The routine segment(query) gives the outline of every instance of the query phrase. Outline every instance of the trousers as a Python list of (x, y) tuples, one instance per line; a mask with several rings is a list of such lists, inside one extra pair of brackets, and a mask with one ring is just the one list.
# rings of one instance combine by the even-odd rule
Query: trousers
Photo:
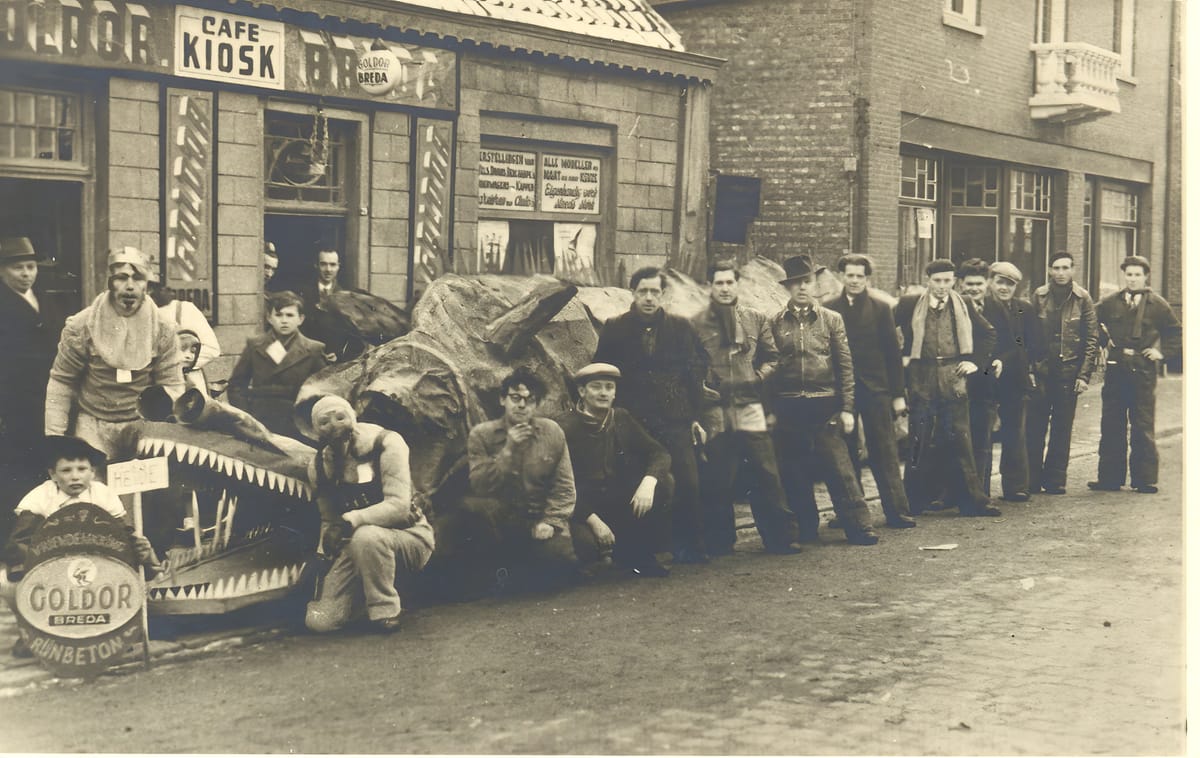
[[(577, 513), (595, 513), (614, 534), (613, 559), (618, 565), (634, 567), (644, 565), (654, 560), (654, 554), (664, 549), (669, 539), (670, 525), (670, 511), (674, 487), (673, 478), (669, 475), (657, 482), (651, 509), (640, 518), (634, 516), (631, 501), (638, 482), (609, 485), (577, 481)], [(573, 519), (570, 526), (573, 549), (581, 563), (588, 564), (598, 559), (603, 552), (584, 519)]]
[(1026, 436), (1030, 486), (1048, 489), (1065, 487), (1071, 440), (1078, 396), (1075, 391), (1075, 372), (1071, 366), (1059, 366), (1029, 397), (1026, 415)]
[(1119, 486), (1125, 483), (1127, 464), (1130, 486), (1153, 485), (1158, 483), (1159, 458), (1155, 438), (1155, 415), (1157, 374), (1156, 365), (1137, 356), (1137, 362), (1130, 365), (1107, 365), (1102, 392), (1101, 437), (1099, 447), (1098, 480), (1105, 485)]
[(964, 512), (986, 506), (990, 500), (981, 487), (971, 443), (969, 400), (965, 397), (941, 395), (926, 397), (914, 393), (910, 419), (910, 456), (905, 469), (904, 483), (914, 513), (922, 512), (941, 491)]
[(666, 448), (671, 457), (671, 473), (674, 480), (675, 490), (672, 505), (672, 550), (677, 553), (681, 550), (699, 551), (702, 547), (702, 526), (699, 496), (698, 468), (690, 422), (667, 424), (656, 424), (646, 423), (646, 429), (656, 440)]
[(733, 486), (740, 466), (744, 463), (748, 466), (752, 484), (748, 496), (756, 528), (765, 547), (784, 547), (797, 538), (796, 516), (787, 508), (775, 448), (769, 433), (764, 431), (727, 430), (715, 435), (706, 445), (708, 461), (701, 474), (705, 546), (713, 553), (729, 553), (736, 541)]
[[(899, 461), (899, 453), (896, 439), (891, 399), (885, 394), (856, 392), (856, 403), (868, 456), (868, 464), (876, 483), (885, 517), (890, 521), (911, 515), (908, 499), (904, 487)], [(860, 467), (860, 456), (854, 456), (854, 463)]]

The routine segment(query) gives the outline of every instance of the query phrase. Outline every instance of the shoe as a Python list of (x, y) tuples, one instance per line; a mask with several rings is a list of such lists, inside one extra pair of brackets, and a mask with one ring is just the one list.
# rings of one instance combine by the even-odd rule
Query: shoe
[(1044, 486), (1043, 489), (1044, 493), (1050, 495), (1063, 495), (1067, 493), (1065, 487), (1059, 486)]
[(898, 515), (887, 518), (886, 523), (888, 528), (897, 529), (903, 529), (914, 528), (917, 526), (917, 522), (909, 516), (896, 514)]
[(693, 548), (684, 548), (674, 553), (674, 562), (681, 564), (706, 564), (710, 562), (710, 558), (704, 551)]
[(960, 515), (966, 517), (995, 517), (1003, 515), (999, 509), (989, 505), (985, 505), (979, 507), (960, 511)]
[(798, 542), (795, 541), (783, 544), (765, 546), (765, 552), (776, 555), (790, 555), (800, 553), (803, 547)]
[(878, 534), (872, 529), (868, 527), (860, 530), (847, 530), (846, 539), (849, 544), (865, 546), (869, 546), (877, 544), (879, 540)]
[(827, 525), (830, 529), (844, 529), (844, 528), (839, 519), (835, 517), (828, 522)]
[(1155, 494), (1159, 491), (1157, 485), (1144, 484), (1133, 487), (1135, 491), (1141, 494)]
[(931, 501), (925, 510), (934, 511), (941, 511), (950, 509), (952, 506), (940, 499)]
[(1002, 499), (1009, 502), (1027, 502), (1032, 498), (1029, 492), (1019, 491), (1003, 495)]
[(654, 558), (650, 559), (635, 566), (630, 569), (630, 573), (636, 576), (644, 578), (660, 578), (669, 576), (671, 570), (661, 564)]
[(1092, 481), (1087, 483), (1088, 488), (1095, 491), (1120, 491), (1122, 486), (1109, 484), (1098, 481)]
[(374, 630), (380, 633), (388, 634), (397, 631), (401, 625), (401, 615), (399, 613), (392, 617), (371, 620), (371, 625)]

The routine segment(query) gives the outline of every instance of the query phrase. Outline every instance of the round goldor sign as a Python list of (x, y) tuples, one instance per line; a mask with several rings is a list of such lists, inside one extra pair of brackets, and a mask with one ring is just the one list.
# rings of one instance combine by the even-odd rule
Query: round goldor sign
[(378, 96), (390, 92), (399, 82), (401, 71), (401, 64), (397, 56), (390, 50), (370, 50), (360, 55), (357, 67), (357, 80), (360, 87), (369, 94)]
[(16, 597), (17, 611), (28, 624), (44, 633), (70, 639), (91, 638), (120, 628), (140, 612), (139, 577), (128, 564), (102, 555), (60, 556), (39, 564), (27, 573), (18, 586)]

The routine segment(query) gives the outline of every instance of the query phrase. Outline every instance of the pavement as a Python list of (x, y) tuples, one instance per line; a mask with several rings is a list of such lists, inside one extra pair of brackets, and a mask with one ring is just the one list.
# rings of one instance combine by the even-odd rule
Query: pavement
[[(1054, 691), (1053, 661), (1059, 652), (1051, 647), (1037, 648), (1047, 628), (1033, 629), (1023, 618), (1040, 618), (1082, 610), (1070, 607), (1071, 597), (1062, 593), (1066, 579), (1050, 577), (1039, 593), (1011, 589), (991, 596), (995, 612), (972, 622), (980, 634), (997, 627), (1012, 629), (1012, 638), (1025, 637), (1015, 670), (1012, 650), (1001, 644), (982, 659), (1009, 664), (1008, 676), (981, 689), (973, 705), (982, 716), (1035, 706), (1021, 693), (1022, 682), (1043, 681)], [(212, 656), (246, 646), (260, 645), (292, 636), (295, 626), (264, 623), (241, 625), (235, 619), (223, 627), (196, 632), (186, 628), (156, 632), (150, 649), (153, 666)], [(964, 586), (957, 584), (925, 596), (917, 606), (904, 599), (870, 603), (858, 611), (875, 620), (906, 619), (937, 638), (941, 630), (955, 622), (954, 601)], [(12, 658), (6, 654), (18, 635), (11, 614), (0, 612), (0, 698), (24, 694), (71, 680), (58, 680), (33, 660)], [(1098, 383), (1080, 399), (1073, 438), (1072, 491), (1086, 493), (1083, 483), (1094, 477), (1099, 434), (1100, 392)], [(853, 724), (854, 698), (840, 694), (841, 684), (851, 679), (849, 670), (825, 671), (822, 657), (816, 654), (800, 661), (817, 675), (816, 695), (829, 699), (832, 717)], [(1183, 377), (1172, 375), (1159, 381), (1157, 409), (1159, 445), (1183, 433)], [(739, 704), (731, 700), (731, 725), (750, 717), (774, 723), (781, 721), (787, 704), (773, 701)], [(682, 729), (680, 741), (669, 742), (671, 731), (666, 730), (650, 752), (720, 752), (730, 746), (719, 741), (701, 744), (684, 738)], [(896, 726), (900, 726), (921, 696), (914, 686), (900, 682), (887, 696), (896, 703)], [(1153, 497), (1176, 501), (1182, 484), (1177, 471), (1168, 472), (1164, 464), (1164, 493)], [(757, 541), (747, 507), (739, 508), (740, 542)], [(1095, 686), (1118, 686), (1125, 674), (1116, 666), (1094, 681)], [(962, 660), (967, 653), (942, 652), (940, 661), (952, 668), (964, 664), (978, 665), (978, 659)], [(877, 520), (883, 519), (869, 474), (864, 474), (867, 495)], [(891, 669), (893, 660), (881, 652), (865, 668)], [(143, 664), (133, 661), (108, 672), (116, 676), (140, 670)], [(924, 666), (928, 650), (917, 649), (905, 666)], [(685, 725), (698, 715), (680, 709), (670, 721)], [(989, 593), (988, 580), (978, 576), (962, 578), (968, 583), (980, 581), (979, 592)], [(922, 522), (950, 523), (943, 516), (922, 517)], [(1055, 549), (1076, 550), (1067, 541), (1054, 542)], [(1143, 683), (1137, 693), (1150, 697), (1153, 687)], [(797, 739), (804, 737), (805, 726), (795, 725)], [(1046, 707), (1056, 707), (1050, 695), (1043, 695)], [(884, 542), (899, 533), (884, 529)], [(1150, 616), (1155, 608), (1141, 608)], [(851, 667), (861, 675), (863, 666)], [(632, 745), (618, 751), (633, 752)], [(998, 491), (998, 476), (992, 489)], [(1034, 501), (1051, 500), (1046, 495)], [(1137, 579), (1133, 574), (1123, 584)], [(764, 742), (761, 752), (770, 752)]]

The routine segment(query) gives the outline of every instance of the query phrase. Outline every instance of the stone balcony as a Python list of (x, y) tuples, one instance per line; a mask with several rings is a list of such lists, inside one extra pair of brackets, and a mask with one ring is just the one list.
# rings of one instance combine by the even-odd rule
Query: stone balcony
[(1086, 43), (1066, 42), (1062, 43), (1036, 43), (1030, 46), (1036, 58), (1035, 94), (1028, 100), (1033, 120), (1062, 124), (1087, 121), (1120, 111), (1117, 76), (1121, 60), (1119, 54)]

